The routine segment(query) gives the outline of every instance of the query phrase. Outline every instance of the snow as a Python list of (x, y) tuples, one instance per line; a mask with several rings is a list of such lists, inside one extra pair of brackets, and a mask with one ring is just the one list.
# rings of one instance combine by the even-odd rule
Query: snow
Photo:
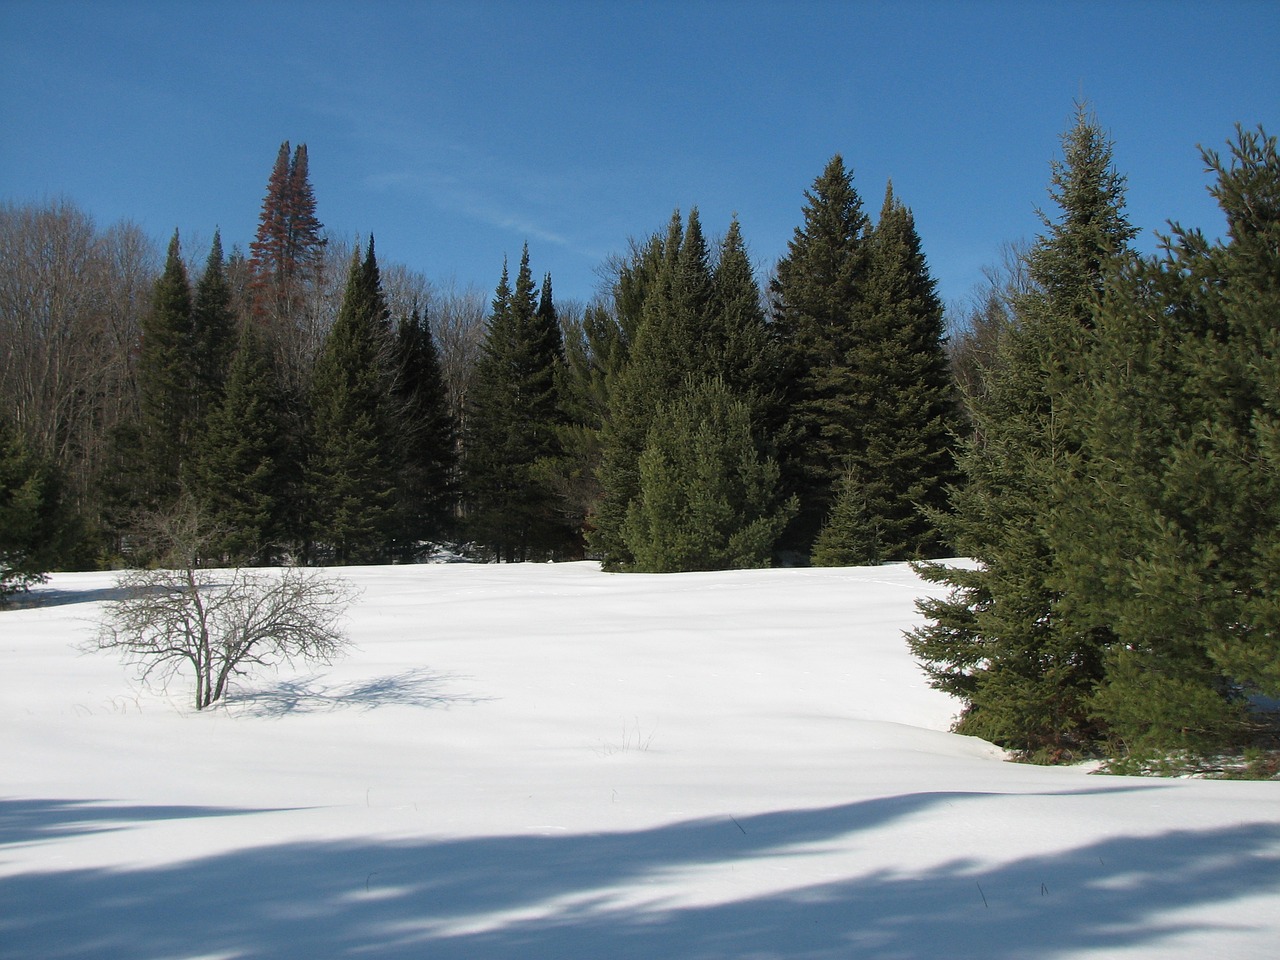
[(22, 607), (0, 613), (0, 958), (556, 958), (560, 960), (763, 958), (1275, 958), (1280, 936), (1280, 783), (1092, 777), (1085, 768), (1043, 768), (1007, 763), (992, 745), (947, 733), (957, 705), (926, 685), (901, 636), (918, 618), (913, 601), (936, 590), (903, 566), (649, 576), (603, 574), (593, 563), (550, 565), (437, 565), (341, 569), (363, 594), (350, 611), (351, 654), (329, 667), (281, 671), (242, 682), (226, 706), (197, 714), (184, 687), (148, 691), (114, 655), (82, 651), (114, 582), (109, 574), (57, 574)]

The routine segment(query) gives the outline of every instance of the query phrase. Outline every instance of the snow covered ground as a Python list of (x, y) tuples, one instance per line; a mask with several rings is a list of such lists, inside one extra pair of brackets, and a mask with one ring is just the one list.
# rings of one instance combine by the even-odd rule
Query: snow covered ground
[(956, 705), (926, 686), (901, 637), (918, 619), (912, 602), (930, 590), (904, 566), (652, 576), (602, 574), (594, 564), (493, 566), (458, 564), (341, 570), (364, 591), (350, 612), (351, 655), (329, 667), (254, 677), (222, 708), (196, 714), (184, 688), (148, 692), (113, 655), (80, 651), (114, 582), (109, 574), (60, 574), (35, 592), (44, 602), (0, 613), (0, 956), (18, 958), (469, 958), (587, 960), (1111, 957), (1270, 959), (1280, 956), (1280, 783), (1126, 779), (1006, 763), (991, 745), (946, 733)]

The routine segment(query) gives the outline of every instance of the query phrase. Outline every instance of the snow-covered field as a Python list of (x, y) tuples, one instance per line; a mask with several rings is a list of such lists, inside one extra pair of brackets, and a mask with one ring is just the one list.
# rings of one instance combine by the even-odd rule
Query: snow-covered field
[(606, 574), (582, 564), (388, 567), (341, 570), (364, 591), (349, 613), (353, 651), (331, 667), (261, 676), (240, 686), (227, 706), (196, 714), (183, 687), (148, 692), (113, 655), (80, 651), (113, 584), (110, 574), (59, 574), (35, 593), (45, 601), (0, 614), (0, 956), (31, 958), (472, 958), (588, 960), (1103, 957), (1272, 959), (1280, 955), (1280, 783), (1126, 779), (1006, 763), (990, 745), (946, 733), (956, 705), (926, 686), (901, 637), (918, 619), (912, 601), (929, 590), (904, 566), (652, 576)]

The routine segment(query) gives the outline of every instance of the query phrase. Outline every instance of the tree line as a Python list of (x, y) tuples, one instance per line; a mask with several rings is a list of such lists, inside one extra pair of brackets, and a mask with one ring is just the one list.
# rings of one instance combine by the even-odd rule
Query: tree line
[[(958, 413), (945, 350), (943, 317), (910, 212), (889, 189), (878, 224), (871, 222), (840, 156), (816, 180), (787, 257), (763, 292), (735, 220), (719, 241), (708, 241), (695, 207), (617, 257), (606, 292), (587, 306), (556, 304), (550, 273), (535, 279), (527, 244), (517, 265), (505, 263), (487, 312), (465, 297), (435, 297), (424, 280), (395, 265), (389, 284), (369, 235), (337, 256), (318, 216), (305, 147), (284, 143), (269, 178), (250, 251), (225, 254), (217, 232), (202, 263), (190, 263), (175, 232), (156, 276), (132, 227), (96, 235), (89, 220), (68, 204), (3, 209), (4, 242), (29, 245), (6, 263), (5, 316), (24, 346), (4, 368), (5, 428), (14, 464), (40, 461), (44, 534), (28, 536), (31, 572), (58, 566), (147, 562), (142, 515), (190, 503), (223, 535), (209, 562), (339, 564), (414, 560), (433, 542), (466, 543), (477, 556), (508, 561), (595, 556), (614, 570), (670, 571), (768, 565), (781, 555), (797, 562), (863, 562), (937, 555), (943, 543), (926, 511), (941, 506), (952, 471), (947, 433)], [(105, 262), (97, 272), (77, 269), (56, 245), (72, 231)], [(133, 240), (124, 274), (113, 272), (118, 233)], [(48, 377), (49, 360), (75, 366), (69, 378)], [(69, 299), (39, 315), (46, 294)], [(101, 318), (78, 301), (101, 303)]]
[(136, 517), (184, 503), (222, 533), (210, 562), (335, 564), (416, 560), (434, 542), (465, 543), (476, 557), (506, 561), (597, 557), (608, 570), (660, 572), (802, 564), (862, 564), (911, 559), (950, 595), (920, 605), (927, 621), (908, 640), (933, 682), (964, 704), (958, 727), (1040, 760), (1235, 750), (1268, 730), (1251, 697), (1280, 694), (1277, 526), (1277, 170), (1275, 138), (1239, 130), (1227, 158), (1204, 153), (1228, 227), (1221, 243), (1173, 225), (1159, 256), (1138, 257), (1111, 146), (1096, 119), (1081, 106), (1052, 168), (1043, 234), (1011, 252), (967, 316), (945, 318), (910, 210), (888, 185), (878, 217), (869, 215), (842, 156), (833, 156), (807, 191), (789, 248), (765, 282), (755, 276), (736, 218), (709, 240), (696, 207), (680, 212), (609, 263), (603, 293), (587, 305), (556, 303), (550, 273), (535, 274), (527, 244), (516, 263), (505, 262), (488, 306), (472, 291), (439, 293), (406, 267), (379, 265), (372, 236), (345, 247), (322, 231), (303, 146), (281, 145), (250, 252), (224, 257), (217, 235), (201, 268), (187, 263), (175, 234), (157, 277), (135, 228), (98, 232), (69, 205), (0, 208), (0, 303), (12, 348), (1, 371), (6, 579), (14, 585), (58, 565), (147, 561)]

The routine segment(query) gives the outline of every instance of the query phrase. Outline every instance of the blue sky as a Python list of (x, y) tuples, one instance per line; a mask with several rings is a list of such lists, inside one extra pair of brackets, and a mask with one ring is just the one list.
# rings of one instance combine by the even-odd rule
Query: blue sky
[(1220, 231), (1196, 144), (1221, 146), (1239, 122), (1280, 134), (1280, 4), (1274, 0), (945, 2), (665, 2), (404, 2), (235, 2), (0, 0), (0, 198), (18, 203), (65, 196), (105, 225), (127, 217), (161, 242), (175, 229), (204, 245), (218, 226), (228, 247), (252, 240), (268, 175), (281, 141), (307, 142), (319, 217), (330, 231), (346, 237), (375, 233), (380, 260), (400, 262), (434, 279), (494, 288), (505, 256), (516, 259), (527, 240), (535, 273), (551, 272), (558, 298), (589, 298), (603, 259), (665, 225), (672, 209), (698, 206), (706, 232), (718, 236), (737, 213), (753, 257), (764, 270), (781, 255), (800, 220), (803, 194), (834, 152), (843, 154), (870, 214), (877, 215), (888, 179), (913, 213), (943, 299), (963, 299), (1006, 243), (1035, 235), (1053, 158), (1078, 97), (1087, 99), (1114, 140), (1117, 166), (1128, 178), (1129, 213), (1149, 250), (1168, 219)]

